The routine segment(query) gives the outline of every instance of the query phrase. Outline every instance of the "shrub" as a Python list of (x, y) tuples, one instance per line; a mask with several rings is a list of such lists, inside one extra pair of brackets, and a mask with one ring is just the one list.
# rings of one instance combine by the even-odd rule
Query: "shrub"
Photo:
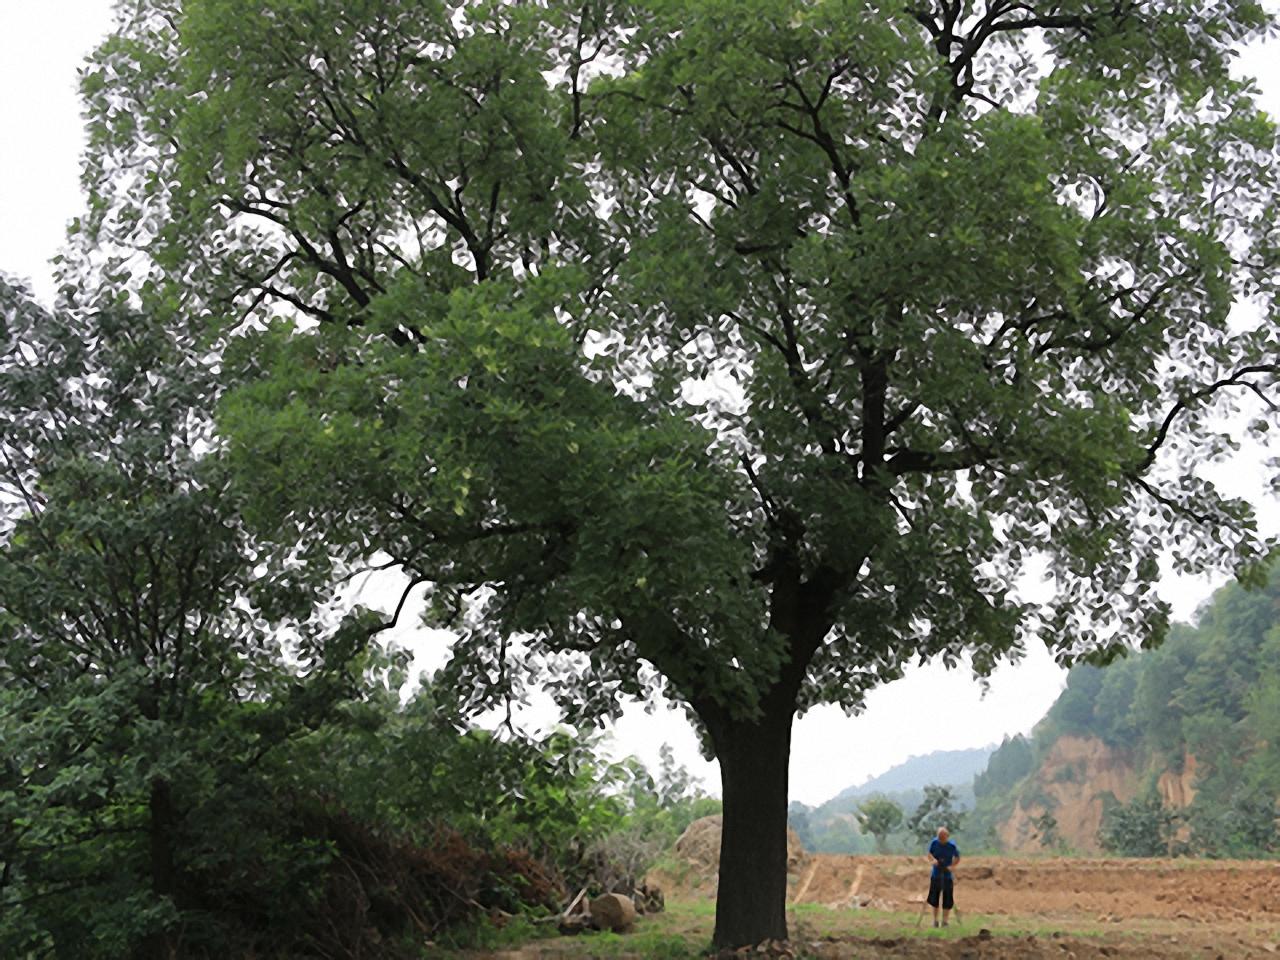
[(1137, 857), (1161, 857), (1170, 855), (1170, 849), (1180, 818), (1176, 812), (1164, 807), (1159, 796), (1152, 793), (1142, 797), (1136, 797), (1128, 803), (1113, 807), (1105, 814), (1098, 836), (1099, 845), (1105, 850), (1122, 856)]

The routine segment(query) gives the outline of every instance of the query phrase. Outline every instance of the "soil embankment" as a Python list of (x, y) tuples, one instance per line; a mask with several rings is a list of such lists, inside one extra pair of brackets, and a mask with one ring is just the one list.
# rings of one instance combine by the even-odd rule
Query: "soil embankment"
[[(1064, 735), (1058, 738), (1045, 756), (1038, 770), (1023, 784), (1012, 813), (998, 828), (1001, 843), (1011, 853), (1036, 854), (1042, 850), (1033, 820), (1048, 811), (1056, 818), (1058, 835), (1075, 850), (1084, 853), (1101, 853), (1098, 837), (1107, 801), (1128, 802), (1154, 771), (1138, 768), (1132, 750), (1107, 744), (1098, 738)], [(1160, 771), (1157, 786), (1164, 805), (1176, 808), (1188, 805), (1195, 796), (1194, 782), (1197, 768), (1195, 756), (1185, 755), (1178, 770)]]

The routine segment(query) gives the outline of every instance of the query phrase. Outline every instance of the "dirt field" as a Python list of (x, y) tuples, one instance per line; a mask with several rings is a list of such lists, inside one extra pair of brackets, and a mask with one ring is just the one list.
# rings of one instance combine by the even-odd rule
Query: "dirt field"
[[(1241, 923), (1280, 921), (1280, 863), (1265, 861), (1217, 861), (1045, 858), (1041, 859), (977, 858), (964, 860), (956, 873), (957, 902), (975, 913), (1006, 916), (1082, 915), (1118, 922), (1138, 917)], [(793, 903), (820, 903), (838, 910), (859, 904), (897, 910), (919, 902), (928, 886), (928, 865), (918, 858), (815, 855), (792, 881)]]
[[(757, 960), (853, 960), (857, 958), (905, 958), (909, 960), (1153, 960), (1157, 958), (1211, 960), (1280, 955), (1280, 864), (1268, 862), (978, 858), (964, 861), (957, 872), (957, 914), (948, 930), (932, 930), (928, 914), (916, 927), (928, 881), (927, 866), (918, 859), (816, 855), (791, 878), (790, 942), (760, 956)], [(691, 960), (708, 948), (714, 925), (714, 884), (696, 879), (672, 891), (667, 912), (640, 920), (631, 935), (600, 934), (530, 941), (519, 950), (503, 952), (501, 960), (587, 960), (644, 956), (662, 960)]]

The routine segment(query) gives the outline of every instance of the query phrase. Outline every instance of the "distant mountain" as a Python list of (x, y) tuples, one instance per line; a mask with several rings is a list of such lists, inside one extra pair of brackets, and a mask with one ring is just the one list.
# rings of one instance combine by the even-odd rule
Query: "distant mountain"
[(989, 756), (997, 749), (996, 743), (985, 747), (951, 751), (938, 751), (922, 756), (915, 756), (861, 785), (843, 790), (834, 799), (840, 799), (865, 796), (874, 793), (897, 793), (920, 790), (929, 784), (969, 787), (975, 775), (985, 771)]

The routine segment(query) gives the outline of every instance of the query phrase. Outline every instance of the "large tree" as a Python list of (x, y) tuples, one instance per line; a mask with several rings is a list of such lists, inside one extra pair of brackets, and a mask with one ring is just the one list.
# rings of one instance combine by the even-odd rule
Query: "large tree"
[[(790, 730), (796, 712), (825, 701), (851, 708), (914, 659), (967, 660), (982, 674), (1039, 635), (1064, 664), (1161, 640), (1168, 611), (1152, 590), (1163, 569), (1255, 564), (1268, 552), (1247, 504), (1222, 496), (1196, 469), (1231, 448), (1213, 416), (1244, 399), (1268, 409), (1277, 366), (1273, 305), (1276, 131), (1228, 69), (1233, 48), (1271, 26), (1256, 3), (776, 0), (460, 3), (405, 0), (134, 0), (84, 78), (91, 119), (89, 250), (131, 256), (138, 295), (204, 318), (241, 371), (258, 379), (227, 403), (222, 424), (264, 532), (324, 547), (340, 564), (387, 556), (430, 590), (429, 620), (460, 631), (449, 669), (453, 688), (473, 708), (520, 695), (520, 684), (539, 677), (575, 720), (614, 713), (620, 698), (663, 690), (695, 715), (723, 771), (724, 831), (715, 944), (729, 947), (785, 935), (785, 828)], [(1014, 586), (1030, 558), (1043, 558), (1055, 591), (1043, 606), (1020, 600)], [(1261, 322), (1231, 308), (1253, 297)]]
[[(374, 624), (354, 617), (344, 633), (312, 619), (315, 605), (305, 582), (246, 534), (225, 460), (209, 455), (210, 415), (220, 382), (190, 349), (194, 341), (110, 299), (93, 309), (46, 311), (0, 274), (0, 744), (0, 952), (16, 956), (172, 957), (179, 944), (218, 939), (216, 905), (231, 863), (271, 863), (276, 869), (258, 890), (308, 877), (315, 851), (261, 829), (283, 815), (261, 768), (274, 749), (323, 720), (358, 684), (349, 656)], [(239, 896), (254, 885), (240, 876)]]

